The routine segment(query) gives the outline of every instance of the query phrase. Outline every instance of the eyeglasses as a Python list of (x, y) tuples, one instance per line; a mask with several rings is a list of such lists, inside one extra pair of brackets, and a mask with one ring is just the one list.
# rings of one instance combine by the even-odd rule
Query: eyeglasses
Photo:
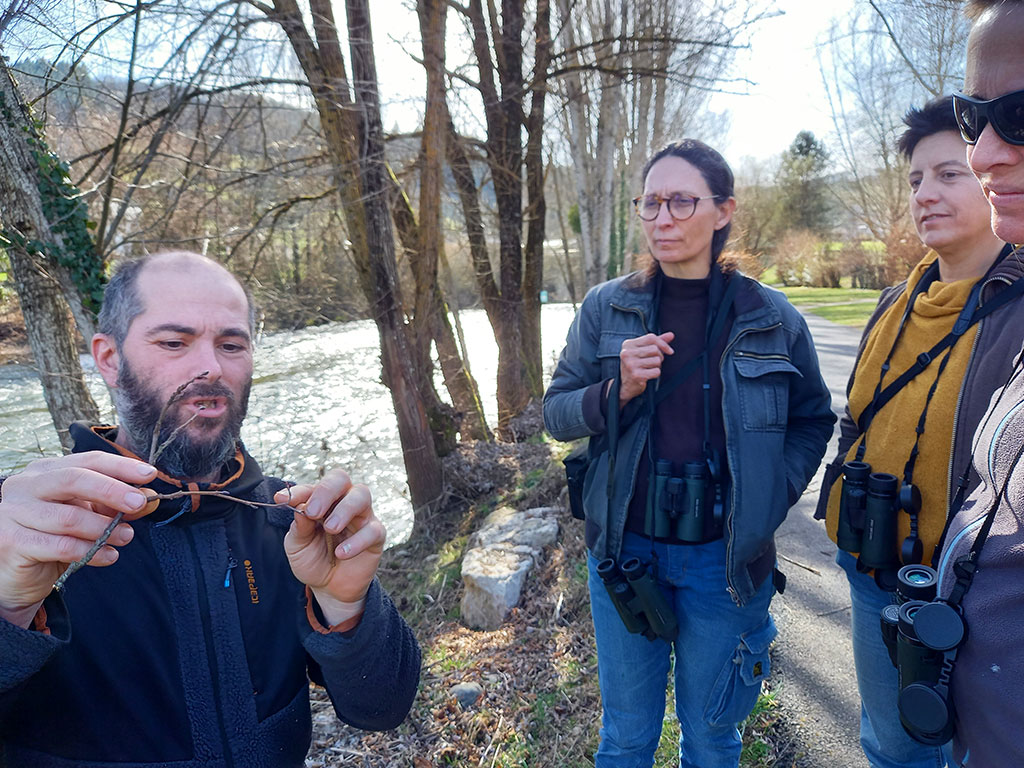
[(953, 105), (956, 121), (964, 141), (974, 146), (986, 125), (990, 123), (997, 134), (1002, 140), (1010, 144), (1019, 146), (1024, 145), (1024, 90), (1018, 90), (990, 100), (978, 100), (960, 93), (953, 94)]
[(685, 220), (693, 216), (698, 202), (707, 199), (716, 199), (721, 196), (714, 195), (703, 197), (693, 197), (676, 195), (666, 198), (656, 195), (646, 195), (632, 199), (637, 214), (643, 221), (654, 221), (658, 216), (663, 204), (667, 203), (670, 216), (675, 220), (680, 221)]

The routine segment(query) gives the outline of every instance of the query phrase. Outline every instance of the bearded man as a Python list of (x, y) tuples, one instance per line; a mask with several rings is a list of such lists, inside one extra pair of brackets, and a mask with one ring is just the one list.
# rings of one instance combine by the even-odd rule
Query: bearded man
[[(386, 531), (373, 512), (369, 490), (335, 469), (315, 484), (293, 486), (264, 474), (239, 440), (253, 374), (253, 306), (243, 287), (221, 265), (193, 253), (173, 252), (124, 263), (107, 286), (92, 351), (98, 370), (114, 393), (119, 427), (72, 424), (73, 454), (36, 461), (0, 485), (0, 765), (63, 768), (78, 766), (270, 767), (303, 765), (310, 742), (309, 680), (325, 686), (341, 720), (363, 729), (389, 729), (404, 720), (417, 688), (421, 655), (416, 640), (375, 578)], [(118, 513), (124, 514), (104, 545), (59, 589), (53, 588), (71, 564), (86, 558)]]

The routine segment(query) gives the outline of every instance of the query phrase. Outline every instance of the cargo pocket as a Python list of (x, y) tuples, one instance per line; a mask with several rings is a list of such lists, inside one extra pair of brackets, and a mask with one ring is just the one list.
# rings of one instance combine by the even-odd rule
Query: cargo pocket
[(705, 720), (712, 726), (730, 725), (742, 722), (753, 709), (761, 689), (761, 683), (770, 674), (770, 655), (769, 648), (777, 633), (773, 619), (769, 614), (763, 623), (742, 637), (740, 642), (720, 673), (711, 691), (705, 713)]
[(790, 378), (794, 375), (801, 376), (799, 370), (786, 358), (780, 355), (758, 355), (737, 350), (734, 359), (734, 364), (737, 374), (737, 386), (743, 425), (746, 430), (766, 432), (784, 432), (787, 426)]

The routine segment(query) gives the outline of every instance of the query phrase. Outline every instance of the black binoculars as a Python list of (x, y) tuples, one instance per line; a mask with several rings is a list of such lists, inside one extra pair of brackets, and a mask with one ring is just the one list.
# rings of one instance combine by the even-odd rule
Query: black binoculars
[(670, 606), (658, 587), (650, 570), (636, 557), (625, 560), (620, 568), (612, 558), (606, 558), (597, 564), (596, 569), (618, 613), (629, 632), (643, 635), (652, 641), (658, 637), (670, 642), (674, 640), (678, 632), (678, 623)]
[[(843, 467), (843, 480), (837, 528), (837, 545), (845, 551), (859, 553), (858, 566), (863, 570), (890, 571), (900, 568), (901, 562), (912, 563), (921, 562), (922, 544), (916, 533), (916, 517), (921, 507), (921, 497), (918, 487), (908, 483), (901, 484), (895, 475), (880, 472), (872, 473), (870, 464), (860, 461), (847, 461)], [(900, 509), (907, 511), (912, 517), (912, 534), (905, 540), (901, 549), (897, 553), (898, 515)]]
[(902, 725), (910, 736), (923, 744), (940, 745), (951, 739), (954, 728), (954, 716), (949, 684), (958, 649), (965, 635), (965, 624), (958, 610), (944, 601), (935, 599), (936, 573), (931, 567), (915, 564), (902, 567), (898, 572), (897, 603), (885, 607), (880, 614), (882, 635), (899, 678), (898, 708)]
[(646, 520), (645, 533), (660, 539), (672, 539), (692, 543), (700, 543), (717, 537), (721, 532), (723, 515), (722, 499), (716, 493), (717, 486), (706, 461), (690, 461), (682, 463), (682, 475), (674, 476), (672, 462), (662, 459), (655, 463), (655, 496), (652, 503), (653, 519)]

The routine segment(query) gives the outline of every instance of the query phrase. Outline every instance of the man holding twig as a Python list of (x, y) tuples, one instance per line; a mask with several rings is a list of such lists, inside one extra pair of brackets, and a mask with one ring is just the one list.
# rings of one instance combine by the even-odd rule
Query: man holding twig
[[(218, 264), (195, 254), (175, 252), (124, 264), (110, 281), (92, 350), (98, 369), (114, 392), (120, 426), (71, 425), (75, 446), (72, 455), (35, 462), (0, 485), (0, 764), (7, 766), (274, 766), (302, 766), (310, 741), (309, 679), (326, 686), (339, 718), (360, 728), (385, 729), (398, 725), (410, 708), (419, 678), (420, 652), (410, 630), (375, 579), (386, 531), (373, 512), (369, 490), (336, 469), (314, 485), (293, 486), (264, 475), (238, 439), (252, 379), (253, 308), (242, 286)], [(69, 577), (79, 560), (91, 566)]]

